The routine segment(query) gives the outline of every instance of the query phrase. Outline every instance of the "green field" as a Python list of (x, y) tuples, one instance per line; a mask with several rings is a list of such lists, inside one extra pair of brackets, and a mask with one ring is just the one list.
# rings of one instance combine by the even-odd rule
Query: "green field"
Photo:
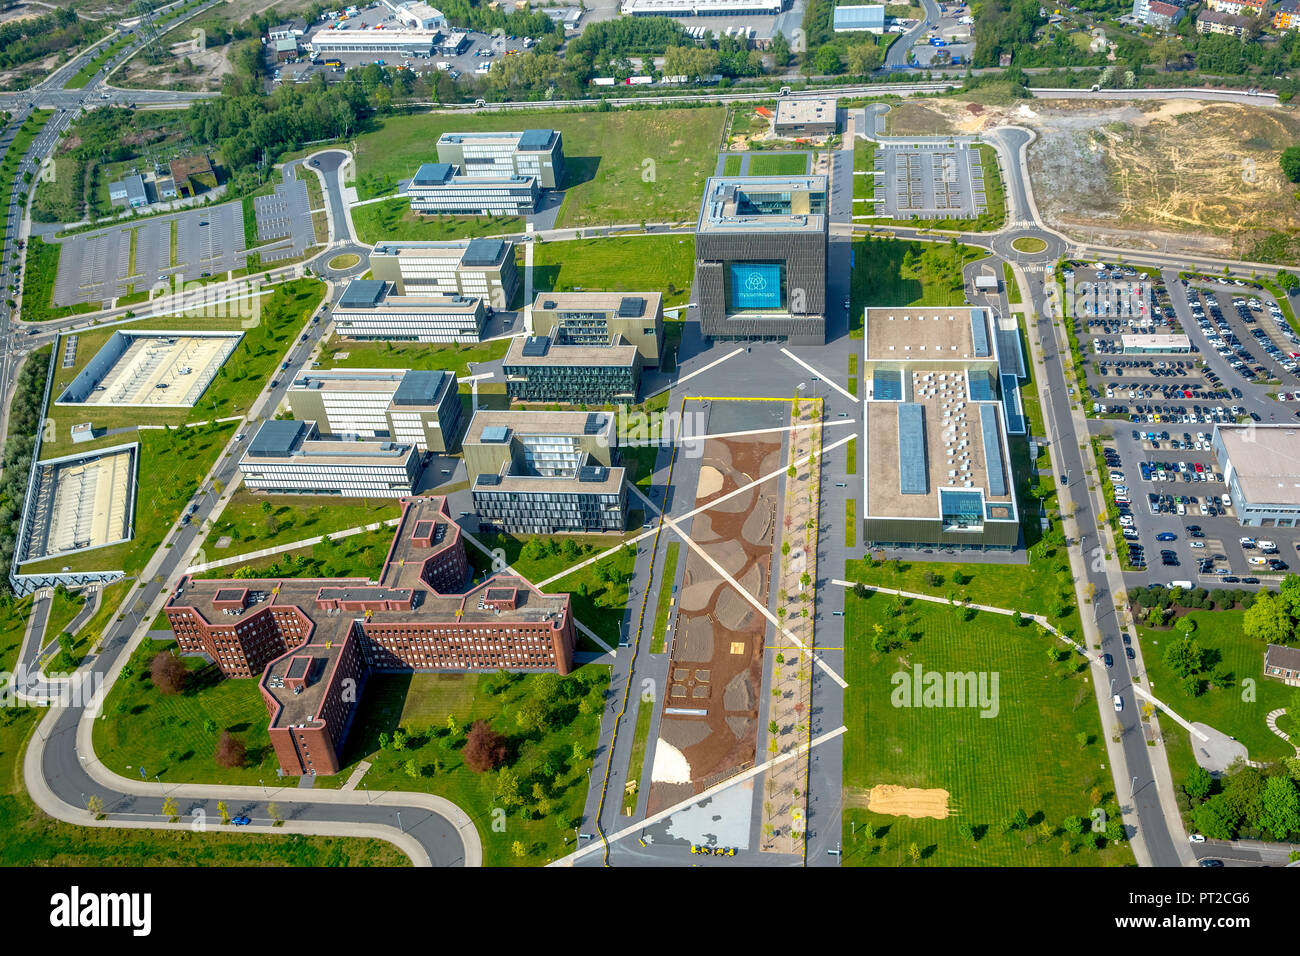
[[(214, 523), (202, 548), (206, 560), (215, 560), (303, 539), (396, 518), (401, 514), (400, 506), (390, 499), (342, 499), (331, 497), (261, 495), (239, 488)], [(225, 535), (232, 538), (228, 548), (218, 549), (215, 544)], [(264, 506), (271, 506), (269, 515)]]
[(51, 304), (62, 246), (56, 243), (48, 243), (39, 237), (33, 236), (27, 244), (24, 261), (23, 297), (21, 306), (20, 319), (26, 322), (40, 322), (98, 310), (103, 303), (86, 303), (74, 306), (56, 307)]
[[(0, 824), (6, 836), (0, 847), (0, 864), (8, 867), (241, 866), (409, 866), (409, 860), (392, 845), (378, 840), (290, 835), (260, 835), (213, 830), (205, 833), (80, 827), (54, 820), (34, 805), (27, 792), (20, 773), (25, 751), (34, 733), (37, 721), (46, 715), (44, 708), (0, 707)], [(0, 608), (0, 660), (6, 673), (15, 666), (31, 602), (26, 599)], [(255, 690), (246, 681), (244, 691), (251, 690), (265, 721), (265, 711)], [(114, 722), (110, 719), (95, 722), (97, 750), (100, 729)], [(127, 587), (123, 581), (108, 590)], [(114, 606), (105, 593), (104, 605)], [(83, 633), (94, 625), (98, 613)]]
[(467, 366), (502, 359), (510, 346), (507, 339), (463, 346), (452, 344), (399, 343), (378, 341), (358, 342), (332, 336), (320, 348), (320, 365), (322, 369), (345, 368), (385, 368), (429, 370), (436, 369), (452, 371), (463, 378), (474, 373)]
[(1008, 298), (1009, 304), (1019, 304), (1021, 301), (1021, 294), (1012, 269), (1009, 263), (1003, 262), (1002, 266), (1003, 272), (1004, 285)]
[[(721, 107), (616, 111), (529, 112), (528, 125), (532, 128), (552, 128), (562, 133), (565, 162), (565, 199), (556, 224), (562, 227), (617, 223), (694, 221), (705, 179), (714, 171), (724, 112)], [(386, 118), (375, 129), (356, 138), (357, 186), (360, 199), (374, 198), (392, 193), (400, 179), (408, 178), (421, 163), (429, 161), (438, 138), (444, 132), (510, 130), (519, 129), (519, 119), (508, 113), (474, 115), (426, 114)]]
[(862, 337), (862, 312), (865, 307), (900, 306), (960, 306), (966, 303), (962, 270), (966, 264), (985, 257), (988, 253), (974, 247), (959, 245), (954, 249), (950, 243), (913, 242), (889, 238), (868, 238), (853, 241), (854, 268), (851, 281), (850, 335), (856, 338)]
[[(1294, 704), (1295, 691), (1279, 681), (1263, 677), (1264, 647), (1259, 641), (1246, 637), (1241, 628), (1245, 611), (1192, 611), (1187, 614), (1197, 625), (1192, 635), (1204, 651), (1214, 652), (1232, 676), (1228, 687), (1207, 689), (1200, 697), (1191, 697), (1182, 689), (1182, 682), (1163, 661), (1167, 644), (1179, 635), (1172, 629), (1139, 628), (1143, 659), (1153, 694), (1186, 720), (1205, 723), (1235, 738), (1248, 748), (1251, 760), (1266, 762), (1294, 755), (1295, 751), (1266, 727), (1265, 716), (1272, 710)], [(1243, 700), (1242, 681), (1248, 678), (1255, 681), (1255, 700)], [(1165, 736), (1189, 736), (1170, 721), (1163, 721)]]
[(725, 157), (723, 171), (723, 176), (739, 176), (741, 165), (741, 157), (737, 154), (733, 154)]
[[(55, 424), (53, 439), (46, 442), (46, 457), (71, 452), (70, 426), (90, 419), (97, 429), (115, 429), (139, 424), (175, 425), (245, 414), (279, 367), (297, 335), (321, 300), (325, 286), (315, 279), (300, 279), (272, 287), (274, 291), (260, 297), (260, 315), (253, 319), (180, 315), (143, 319), (123, 325), (79, 332), (75, 365), (68, 369), (57, 366), (51, 396), (53, 402), (116, 330), (189, 330), (197, 326), (206, 330), (243, 331), (243, 337), (193, 408), (163, 409), (50, 405), (49, 416)], [(129, 439), (117, 434), (96, 440), (105, 444), (115, 444)]]
[[(572, 851), (576, 835), (573, 830), (582, 814), (610, 671), (587, 665), (566, 678), (555, 679), (552, 675), (496, 675), (450, 674), (374, 675), (367, 683), (346, 747), (340, 777), (345, 779), (359, 760), (372, 763), (363, 785), (370, 791), (409, 790), (435, 793), (454, 802), (475, 821), (483, 846), (485, 866), (540, 865)], [(517, 797), (503, 798), (498, 786), (502, 771), (477, 773), (465, 767), (461, 753), (467, 728), (475, 720), (485, 720), (508, 740), (507, 776), (517, 781)], [(399, 727), (410, 735), (403, 749), (380, 748), (380, 733), (392, 735)], [(545, 715), (541, 726), (522, 727), (517, 718), (531, 705)], [(504, 829), (493, 826), (495, 808), (505, 809)], [(448, 726), (448, 716), (456, 719), (455, 733)], [(525, 855), (515, 854), (514, 843), (520, 843)]]
[(534, 287), (536, 292), (563, 291), (615, 291), (624, 292), (657, 291), (662, 293), (664, 307), (688, 302), (694, 267), (694, 246), (692, 237), (679, 235), (617, 237), (542, 243), (534, 246)]
[(650, 700), (638, 699), (636, 720), (632, 747), (624, 777), (627, 785), (635, 783), (635, 787), (625, 785), (622, 807), (626, 816), (634, 813), (641, 786), (650, 727), (655, 707), (655, 701), (652, 696)]
[[(0, 165), (0, 201), (3, 201), (3, 208), (8, 209), (9, 201), (15, 177), (19, 166), (31, 145), (53, 114), (53, 110), (33, 110), (16, 131)], [(2, 227), (6, 244), (10, 238), (8, 232), (7, 223)], [(8, 115), (4, 117), (7, 124)]]
[[(969, 623), (963, 613), (940, 605), (900, 602), (883, 595), (861, 598), (845, 594), (846, 661), (844, 768), (843, 864), (859, 866), (910, 866), (910, 848), (915, 845), (922, 866), (1072, 866), (1133, 865), (1133, 855), (1126, 845), (1109, 843), (1101, 851), (1065, 831), (1067, 817), (1087, 818), (1095, 806), (1112, 804), (1113, 789), (1086, 661), (1072, 653), (1055, 662), (1048, 661), (1048, 641), (998, 615), (979, 614)], [(996, 716), (981, 718), (981, 708), (969, 706), (902, 706), (891, 678), (897, 673), (911, 675), (918, 664), (925, 672), (998, 674)], [(946, 819), (877, 814), (865, 809), (869, 790), (878, 785), (947, 790), (949, 815)], [(871, 648), (878, 623), (902, 645), (882, 654)], [(1020, 809), (1028, 820), (1023, 828), (1004, 832), (1006, 822)], [(973, 832), (964, 836), (958, 828), (968, 824)]]
[(802, 175), (807, 172), (809, 156), (804, 153), (751, 153), (747, 172), (748, 176), (773, 176)]
[[(140, 442), (133, 538), (122, 543), (21, 565), (24, 573), (58, 570), (66, 566), (74, 570), (122, 570), (131, 575), (143, 570), (186, 504), (198, 491), (201, 482), (234, 432), (235, 422), (197, 427), (140, 431), (136, 439)], [(130, 436), (111, 436), (121, 442), (131, 440)]]
[(281, 552), (210, 570), (195, 576), (204, 578), (261, 577), (371, 577), (382, 566), (393, 538), (394, 528), (382, 527), (376, 529), (298, 549)]
[(651, 653), (663, 653), (666, 642), (666, 633), (668, 625), (681, 543), (671, 540), (667, 545), (660, 587), (657, 598), (654, 625), (649, 649)]
[(350, 213), (359, 240), (369, 244), (397, 240), (452, 240), (462, 238), (522, 233), (526, 224), (522, 217), (491, 216), (472, 217), (466, 216), (428, 216), (410, 212), (410, 198), (399, 197), (383, 202), (353, 207)]

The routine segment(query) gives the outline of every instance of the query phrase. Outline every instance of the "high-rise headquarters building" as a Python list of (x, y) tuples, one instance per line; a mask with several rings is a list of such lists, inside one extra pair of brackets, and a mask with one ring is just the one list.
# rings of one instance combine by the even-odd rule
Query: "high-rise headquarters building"
[(755, 177), (715, 177), (708, 179), (695, 234), (696, 256), (694, 288), (703, 334), (716, 339), (783, 340), (795, 344), (825, 344), (828, 213), (827, 178), (820, 175)]

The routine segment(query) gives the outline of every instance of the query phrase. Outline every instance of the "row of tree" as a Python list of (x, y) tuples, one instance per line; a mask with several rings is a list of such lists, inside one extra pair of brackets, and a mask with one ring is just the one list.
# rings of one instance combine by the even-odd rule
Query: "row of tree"
[(8, 69), (27, 64), (55, 53), (67, 53), (77, 48), (95, 41), (107, 32), (106, 23), (80, 19), (73, 9), (64, 8), (33, 19), (13, 20), (0, 26), (0, 69)]
[(42, 405), (51, 345), (30, 354), (18, 377), (10, 409), (8, 435), (3, 452), (3, 475), (0, 479), (0, 575), (0, 594), (11, 599), (12, 593), (8, 576), (17, 542), (17, 531), (25, 497), (33, 453), (41, 421)]
[(1182, 806), (1190, 809), (1192, 823), (1201, 834), (1212, 839), (1230, 840), (1239, 838), (1284, 840), (1300, 838), (1300, 758), (1293, 757), (1263, 768), (1249, 766), (1239, 761), (1218, 780), (1198, 766), (1188, 776), (1181, 789)]

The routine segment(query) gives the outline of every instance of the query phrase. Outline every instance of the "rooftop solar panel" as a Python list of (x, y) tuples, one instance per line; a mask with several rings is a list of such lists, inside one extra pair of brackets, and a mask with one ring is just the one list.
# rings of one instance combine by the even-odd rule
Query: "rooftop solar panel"
[(901, 494), (928, 494), (928, 471), (926, 461), (925, 423), (923, 406), (915, 403), (901, 403), (897, 406), (898, 414), (898, 441), (900, 490)]
[(1004, 470), (995, 405), (980, 405), (980, 420), (985, 456), (985, 464), (989, 494), (993, 496), (1004, 496), (1008, 494), (1006, 475)]
[(546, 355), (550, 346), (550, 338), (547, 336), (534, 336), (526, 339), (522, 347), (522, 355), (526, 357), (541, 357)]

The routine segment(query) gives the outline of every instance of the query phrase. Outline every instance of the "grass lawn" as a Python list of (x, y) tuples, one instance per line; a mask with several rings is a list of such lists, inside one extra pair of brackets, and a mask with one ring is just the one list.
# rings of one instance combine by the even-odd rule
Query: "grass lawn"
[[(1073, 653), (1060, 662), (1048, 662), (1048, 641), (1000, 616), (981, 614), (968, 623), (961, 612), (939, 605), (897, 603), (883, 594), (864, 598), (846, 595), (845, 722), (851, 729), (844, 739), (843, 865), (909, 866), (909, 846), (917, 845), (922, 866), (1061, 866), (1133, 865), (1128, 846), (1109, 844), (1101, 851), (1066, 833), (1062, 824), (1070, 816), (1088, 817), (1094, 806), (1114, 800), (1101, 728), (1085, 661)], [(987, 720), (975, 706), (896, 706), (895, 673), (911, 674), (917, 664), (927, 672), (992, 672), (998, 674), (997, 713)], [(878, 814), (866, 809), (869, 788), (884, 784), (947, 790), (954, 815), (942, 820)], [(896, 631), (903, 646), (882, 654), (872, 650), (868, 634), (876, 622)], [(1018, 810), (1026, 812), (1028, 827), (1004, 834), (1002, 823)], [(960, 836), (959, 826), (970, 824), (974, 839)]]
[[(609, 675), (608, 668), (586, 666), (567, 678), (533, 675), (435, 674), (375, 675), (368, 680), (345, 748), (343, 779), (361, 759), (372, 762), (363, 784), (371, 791), (403, 790), (435, 793), (456, 803), (475, 821), (483, 846), (485, 866), (539, 865), (572, 851), (574, 828), (582, 815)], [(516, 780), (518, 798), (503, 799), (498, 787), (503, 771), (476, 773), (465, 766), (462, 753), (468, 726), (482, 719), (507, 738), (506, 778)], [(410, 735), (405, 749), (379, 748), (379, 734), (392, 734), (400, 727)], [(525, 728), (516, 719), (528, 706), (539, 707), (544, 719), (540, 727)], [(506, 810), (504, 830), (493, 826), (497, 807)], [(515, 854), (514, 843), (522, 844), (523, 856)], [(454, 718), (456, 731), (449, 729), (448, 718)], [(555, 687), (546, 700), (548, 686)]]
[[(214, 523), (203, 546), (206, 560), (215, 560), (226, 556), (249, 552), (285, 543), (396, 518), (401, 514), (400, 506), (390, 499), (342, 499), (330, 496), (278, 496), (256, 495), (241, 487), (234, 494), (224, 510)], [(218, 549), (215, 543), (226, 535), (233, 539), (226, 549)], [(264, 503), (272, 508), (269, 516), (263, 508)]]
[(1013, 240), (1012, 244), (1013, 248), (1021, 252), (1032, 254), (1044, 251), (1047, 246), (1045, 241), (1036, 237), (1021, 237)]
[[(108, 695), (103, 709), (108, 719), (95, 721), (94, 740), (96, 754), (106, 767), (124, 776), (137, 776), (139, 766), (171, 782), (218, 783), (257, 785), (259, 780), (274, 779), (278, 765), (267, 732), (267, 710), (253, 680), (223, 678), (218, 667), (198, 657), (183, 657), (189, 671), (185, 689), (171, 696), (158, 691), (150, 679), (150, 663), (156, 654), (176, 649), (175, 641), (144, 641), (136, 650), (127, 667)], [(247, 759), (244, 767), (224, 768), (215, 763), (214, 752), (220, 732), (227, 729), (247, 746)], [(215, 722), (216, 731), (204, 730), (206, 720)]]
[(650, 646), (650, 653), (663, 653), (666, 642), (666, 634), (673, 597), (673, 592), (680, 549), (680, 542), (670, 541), (667, 546), (661, 584), (657, 599), (656, 611)]
[[(24, 754), (38, 720), (46, 714), (43, 708), (0, 707), (0, 825), (7, 837), (0, 845), (0, 865), (12, 867), (53, 866), (73, 867), (186, 866), (386, 866), (409, 865), (409, 860), (392, 845), (378, 840), (290, 835), (254, 835), (248, 833), (132, 830), (80, 827), (52, 819), (31, 802), (20, 775)], [(6, 672), (15, 666), (31, 602), (29, 598), (8, 606), (0, 616), (0, 659)], [(101, 760), (106, 755), (99, 747), (101, 729), (116, 723), (112, 718), (96, 722), (96, 749)], [(265, 724), (265, 710), (255, 689), (246, 682), (242, 692), (250, 691)], [(106, 590), (118, 589), (117, 599), (125, 592), (126, 582), (119, 582)], [(106, 591), (102, 606), (115, 607)], [(124, 680), (120, 680), (109, 698), (111, 704)], [(153, 707), (159, 694), (141, 702)], [(83, 634), (94, 626), (99, 614), (88, 625)]]
[(343, 368), (388, 368), (428, 370), (437, 369), (454, 371), (459, 377), (471, 375), (467, 364), (489, 362), (503, 358), (509, 346), (509, 339), (471, 345), (378, 342), (356, 342), (333, 336), (321, 348), (320, 368), (324, 369)]
[[(679, 221), (695, 219), (705, 179), (713, 173), (725, 110), (712, 106), (703, 108), (616, 111), (534, 112), (529, 117), (530, 128), (553, 128), (561, 133), (565, 158), (565, 198), (557, 223), (560, 227), (648, 221)], [(366, 199), (393, 193), (399, 180), (409, 177), (420, 164), (431, 159), (431, 151), (442, 132), (512, 130), (519, 128), (519, 119), (508, 114), (455, 115), (423, 114), (388, 118), (376, 124), (373, 130), (356, 137), (357, 185), (359, 198)]]
[(1014, 273), (1009, 263), (1002, 262), (1005, 289), (1008, 297), (1009, 304), (1018, 304), (1022, 301), (1018, 284), (1015, 278)]
[(632, 446), (628, 445), (620, 447), (622, 462), (627, 474), (625, 478), (644, 490), (651, 488), (654, 466), (660, 450), (658, 446)]
[(655, 699), (646, 700), (638, 697), (637, 714), (633, 742), (624, 779), (628, 783), (636, 786), (625, 786), (622, 805), (624, 814), (629, 816), (634, 813), (642, 781), (649, 731), (655, 706)]
[(741, 165), (741, 157), (737, 154), (727, 155), (724, 161), (723, 175), (728, 177), (739, 176)]
[[(63, 567), (79, 570), (123, 570), (128, 576), (140, 572), (157, 549), (186, 504), (197, 492), (201, 482), (234, 432), (236, 422), (198, 427), (140, 431), (138, 435), (140, 449), (136, 486), (133, 539), (118, 544), (22, 565), (22, 572), (56, 571)], [(118, 435), (109, 440), (124, 441), (131, 437)]]
[(534, 292), (567, 291), (617, 291), (622, 292), (661, 291), (665, 307), (688, 302), (694, 267), (694, 245), (691, 236), (660, 235), (603, 238), (540, 243), (534, 246)]
[(748, 176), (771, 176), (802, 175), (807, 172), (809, 156), (804, 153), (754, 153), (749, 157)]
[(851, 354), (848, 358), (848, 389), (851, 395), (857, 396), (858, 391), (858, 358), (856, 354)]
[(351, 214), (358, 238), (363, 242), (372, 244), (389, 240), (449, 240), (471, 237), (523, 233), (526, 221), (521, 217), (497, 216), (431, 216), (414, 213), (410, 210), (410, 198), (397, 197), (387, 201), (354, 207)]
[(1072, 611), (1074, 606), (1073, 581), (1057, 568), (1067, 560), (1064, 550), (1049, 550), (1042, 558), (1035, 558), (1032, 566), (1012, 564), (971, 564), (935, 561), (897, 561), (875, 562), (870, 568), (865, 561), (853, 560), (846, 562), (846, 580), (946, 598), (954, 595), (958, 601), (968, 599), (975, 603), (1045, 615), (1057, 627), (1068, 631), (1072, 614), (1059, 615), (1053, 613), (1067, 607)]
[(853, 549), (856, 545), (856, 534), (857, 530), (856, 519), (856, 501), (853, 497), (845, 500), (845, 509), (844, 532), (845, 546)]
[(202, 578), (229, 578), (243, 575), (261, 577), (372, 577), (382, 565), (392, 541), (394, 530), (388, 527), (381, 528), (303, 548), (252, 559), (247, 562), (218, 568), (195, 575)]
[(846, 443), (846, 475), (853, 475), (857, 473), (857, 440), (855, 436)]
[[(123, 326), (79, 332), (76, 361), (72, 368), (57, 367), (52, 393), (53, 402), (116, 330), (188, 330), (197, 326), (208, 330), (243, 331), (243, 338), (192, 408), (165, 409), (97, 407), (81, 405), (51, 405), (48, 416), (55, 422), (54, 438), (43, 445), (44, 457), (71, 453), (70, 425), (90, 419), (97, 428), (113, 429), (140, 424), (175, 425), (245, 414), (267, 382), (278, 369), (298, 333), (322, 299), (325, 284), (313, 279), (300, 279), (276, 286), (271, 294), (262, 296), (260, 316), (253, 326), (242, 329), (240, 317), (224, 318), (169, 316), (143, 319)], [(131, 439), (120, 434), (99, 439), (106, 444), (116, 444)]]
[[(1193, 636), (1204, 651), (1216, 653), (1233, 677), (1227, 688), (1210, 688), (1197, 698), (1190, 697), (1182, 688), (1181, 681), (1164, 662), (1165, 647), (1179, 635), (1172, 629), (1159, 630), (1142, 627), (1138, 631), (1152, 692), (1187, 721), (1205, 723), (1234, 737), (1248, 748), (1250, 760), (1269, 761), (1293, 755), (1295, 751), (1266, 727), (1265, 715), (1276, 708), (1287, 707), (1294, 701), (1295, 691), (1278, 681), (1262, 675), (1264, 645), (1242, 634), (1243, 610), (1192, 611), (1187, 615), (1197, 623)], [(1241, 684), (1244, 678), (1254, 679), (1256, 686), (1255, 700), (1244, 701)], [(1162, 723), (1166, 738), (1177, 735), (1187, 739), (1188, 734), (1167, 718)]]
[(86, 596), (80, 592), (70, 592), (56, 587), (53, 597), (46, 628), (46, 640), (54, 640), (68, 627), (74, 618), (84, 605)]
[(974, 247), (960, 245), (954, 250), (949, 243), (913, 242), (889, 238), (854, 239), (852, 246), (854, 266), (851, 283), (850, 335), (856, 338), (862, 338), (862, 315), (864, 307), (899, 306), (962, 306), (965, 302), (962, 268), (967, 264), (985, 257), (988, 253)]
[(73, 306), (54, 307), (52, 299), (62, 245), (48, 242), (35, 235), (28, 242), (25, 255), (23, 290), (20, 319), (26, 322), (38, 322), (96, 311), (103, 305), (99, 302), (78, 304)]

